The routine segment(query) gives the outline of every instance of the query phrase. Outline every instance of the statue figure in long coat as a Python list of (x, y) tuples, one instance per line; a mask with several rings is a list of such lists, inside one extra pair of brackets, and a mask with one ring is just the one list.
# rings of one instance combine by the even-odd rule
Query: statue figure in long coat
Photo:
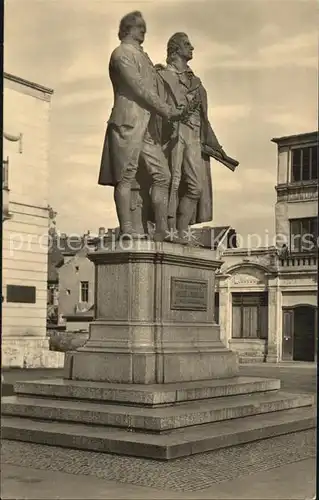
[(156, 142), (153, 137), (151, 124), (157, 116), (161, 116), (170, 121), (180, 119), (184, 112), (182, 108), (177, 109), (159, 98), (157, 86), (158, 78), (153, 63), (142, 48), (146, 30), (146, 24), (140, 11), (136, 11), (128, 14), (122, 18), (119, 28), (120, 45), (114, 50), (110, 58), (109, 71), (114, 93), (114, 105), (108, 122), (103, 149), (98, 184), (114, 187), (114, 198), (122, 237), (140, 237), (143, 230), (135, 227), (135, 222), (132, 218), (132, 208), (135, 202), (132, 189), (136, 181), (139, 162), (143, 160), (146, 168), (145, 177), (151, 181), (151, 189), (145, 198), (150, 198), (150, 206), (154, 213), (158, 232), (157, 237), (162, 240), (167, 232), (167, 212), (170, 177), (170, 171), (160, 143)]
[(188, 65), (188, 61), (192, 58), (193, 48), (186, 33), (176, 33), (169, 40), (167, 46), (167, 66), (156, 65), (159, 77), (158, 86), (159, 98), (172, 105), (179, 106), (186, 106), (190, 112), (183, 121), (176, 123), (170, 123), (166, 120), (158, 116), (158, 123), (159, 133), (162, 137), (162, 144), (170, 165), (171, 173), (171, 180), (168, 213), (171, 230), (177, 229), (180, 238), (188, 237), (188, 229), (191, 224), (197, 223), (208, 222), (212, 220), (212, 187), (210, 165), (210, 157), (214, 158), (232, 170), (237, 167), (238, 162), (227, 156), (222, 147), (219, 143), (208, 120), (208, 112), (207, 93), (199, 78), (195, 75)]

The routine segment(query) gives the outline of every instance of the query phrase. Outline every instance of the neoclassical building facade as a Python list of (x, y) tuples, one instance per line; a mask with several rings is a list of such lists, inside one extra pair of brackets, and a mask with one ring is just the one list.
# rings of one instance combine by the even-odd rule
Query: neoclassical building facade
[(218, 318), (224, 343), (237, 352), (242, 362), (263, 361), (269, 362), (286, 361), (312, 361), (316, 360), (318, 325), (317, 305), (318, 273), (318, 164), (317, 159), (318, 136), (316, 132), (274, 139), (278, 149), (277, 202), (275, 208), (276, 230), (278, 245), (274, 247), (251, 249), (226, 249), (220, 257), (224, 262), (217, 276), (217, 296)]
[(2, 190), (4, 199), (2, 215), (3, 223), (2, 262), (2, 316), (1, 325), (2, 347), (2, 367), (52, 367), (59, 366), (64, 362), (60, 354), (50, 352), (46, 329), (47, 308), (48, 252), (49, 207), (48, 203), (49, 185), (49, 127), (52, 90), (8, 73), (4, 73), (3, 182)]

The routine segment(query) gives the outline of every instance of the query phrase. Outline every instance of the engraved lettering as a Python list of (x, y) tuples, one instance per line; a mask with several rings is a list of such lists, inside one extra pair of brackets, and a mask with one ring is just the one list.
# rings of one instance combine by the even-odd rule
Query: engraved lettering
[(206, 280), (193, 281), (180, 278), (171, 278), (171, 309), (178, 310), (195, 310), (207, 311), (208, 283)]

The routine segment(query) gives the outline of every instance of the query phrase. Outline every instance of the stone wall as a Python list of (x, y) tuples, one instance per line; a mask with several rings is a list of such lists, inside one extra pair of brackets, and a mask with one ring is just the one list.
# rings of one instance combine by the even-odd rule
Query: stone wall
[(262, 362), (266, 361), (267, 353), (267, 341), (260, 339), (231, 339), (229, 343), (230, 349), (234, 351), (238, 354), (240, 363), (245, 363)]

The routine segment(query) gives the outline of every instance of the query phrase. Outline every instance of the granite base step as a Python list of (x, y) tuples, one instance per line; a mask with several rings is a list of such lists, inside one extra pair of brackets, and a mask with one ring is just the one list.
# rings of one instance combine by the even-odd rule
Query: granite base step
[(314, 397), (310, 395), (291, 394), (280, 391), (280, 380), (248, 377), (233, 377), (228, 379), (157, 385), (121, 384), (77, 381), (57, 379), (49, 380), (16, 382), (15, 395), (2, 398), (2, 437), (9, 439), (128, 455), (166, 460), (294, 432), (299, 432), (315, 427)]
[(15, 383), (14, 388), (16, 394), (54, 398), (110, 402), (155, 407), (161, 405), (170, 405), (195, 400), (200, 400), (221, 397), (280, 390), (280, 380), (255, 377), (235, 377), (224, 379), (177, 383), (148, 385), (142, 384), (122, 384), (80, 381), (57, 379), (30, 381), (19, 381)]
[(291, 394), (279, 391), (271, 391), (264, 393), (257, 393), (215, 398), (193, 401), (188, 401), (181, 404), (154, 408), (97, 402), (23, 396), (14, 396), (2, 398), (2, 414), (6, 415), (44, 420), (72, 422), (96, 425), (100, 425), (153, 432), (161, 432), (179, 428), (186, 428), (191, 426), (273, 412), (278, 412), (294, 408), (314, 405), (313, 395)]
[(141, 457), (162, 460), (168, 460), (214, 450), (297, 432), (315, 428), (316, 424), (316, 413), (314, 407), (306, 407), (245, 417), (231, 420), (200, 425), (186, 428), (176, 429), (167, 434), (158, 434), (135, 432), (129, 432), (125, 429), (60, 422), (32, 420), (28, 418), (12, 417), (2, 417), (2, 438), (7, 439), (70, 448)]

